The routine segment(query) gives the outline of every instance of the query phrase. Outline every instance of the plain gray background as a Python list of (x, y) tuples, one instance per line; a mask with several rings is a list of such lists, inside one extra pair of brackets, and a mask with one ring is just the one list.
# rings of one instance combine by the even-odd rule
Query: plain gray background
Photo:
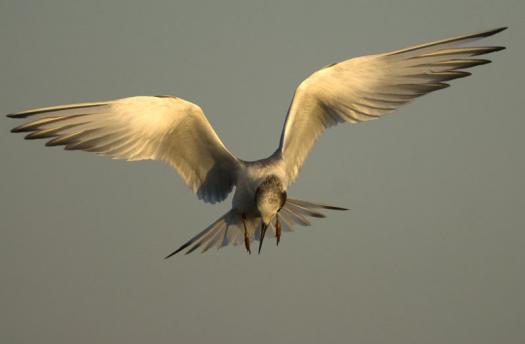
[(523, 77), (525, 5), (523, 1), (338, 1), (293, 2), (233, 1), (0, 1), (1, 76), (0, 111), (5, 114), (34, 107), (139, 95), (173, 94), (200, 104), (226, 145), (242, 159), (260, 159), (274, 151), (295, 85), (319, 67), (350, 57), (401, 48), (412, 44), (509, 25), (511, 29), (479, 44), (508, 46), (508, 50), (490, 56), (495, 63), (473, 69), (474, 76), (453, 82), (452, 87), (423, 98), (382, 120), (334, 128), (321, 138), (289, 193), (295, 197), (349, 207), (351, 212), (329, 214), (327, 219), (315, 221), (312, 227), (284, 235), (278, 248), (268, 239), (261, 255), (247, 255), (241, 246), (208, 253), (161, 259), (230, 208), (230, 200), (215, 207), (198, 202), (174, 171), (159, 162), (122, 162), (83, 153), (50, 149), (8, 131), (20, 122), (0, 117), (1, 178), (0, 183), (1, 234), (0, 247), (0, 334), (2, 343), (450, 343), (525, 343), (525, 220)]

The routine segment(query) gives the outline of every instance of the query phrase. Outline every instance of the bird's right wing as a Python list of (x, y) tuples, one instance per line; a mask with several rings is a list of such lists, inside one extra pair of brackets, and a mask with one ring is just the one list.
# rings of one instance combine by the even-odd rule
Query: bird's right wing
[(359, 57), (340, 62), (326, 67), (314, 73), (302, 82), (297, 88), (286, 119), (281, 137), (280, 146), (274, 156), (283, 160), (289, 183), (296, 178), (312, 146), (324, 130), (339, 123), (346, 122), (354, 123), (378, 118), (388, 112), (392, 111), (418, 97), (449, 86), (446, 82), (453, 79), (465, 77), (471, 74), (462, 70), (491, 61), (471, 57), (505, 49), (497, 46), (479, 47), (466, 47), (465, 44), (503, 31), (505, 27), (494, 30), (442, 40), (381, 54)]
[(48, 139), (46, 146), (64, 145), (66, 150), (82, 150), (112, 157), (116, 159), (137, 160), (145, 160), (152, 159), (165, 161), (177, 170), (187, 185), (204, 201), (214, 203), (225, 199), (235, 184), (240, 161), (230, 153), (218, 137), (199, 106), (179, 98), (168, 96), (140, 96), (100, 102), (66, 105), (30, 110), (8, 115), (14, 118), (28, 118), (27, 122), (20, 125), (11, 131), (16, 132), (28, 132), (25, 139)]

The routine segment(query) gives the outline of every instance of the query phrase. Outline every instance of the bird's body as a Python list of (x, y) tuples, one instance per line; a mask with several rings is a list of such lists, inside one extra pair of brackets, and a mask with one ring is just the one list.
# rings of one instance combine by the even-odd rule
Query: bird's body
[(308, 217), (325, 217), (318, 209), (346, 210), (338, 207), (297, 200), (287, 196), (288, 187), (296, 178), (312, 146), (324, 130), (339, 123), (354, 123), (375, 119), (427, 93), (447, 87), (447, 81), (468, 76), (464, 69), (491, 62), (471, 57), (505, 49), (499, 46), (469, 47), (465, 44), (493, 35), (506, 29), (501, 28), (475, 34), (456, 37), (385, 53), (354, 58), (324, 67), (312, 74), (298, 86), (288, 112), (277, 151), (265, 159), (249, 162), (238, 159), (224, 145), (207, 120), (201, 108), (193, 103), (174, 96), (140, 96), (100, 102), (66, 105), (30, 110), (8, 115), (15, 118), (31, 118), (28, 122), (14, 128), (12, 132), (28, 132), (27, 139), (49, 139), (46, 146), (64, 145), (67, 150), (82, 150), (126, 160), (162, 160), (176, 169), (186, 184), (206, 203), (222, 202), (234, 188), (231, 210), (167, 257), (188, 248), (187, 254), (202, 246), (204, 251), (210, 248), (243, 243), (249, 252), (251, 240), (259, 240), (259, 252), (267, 229), (280, 243), (281, 231), (292, 231), (295, 224), (309, 225)]
[(286, 191), (288, 184), (287, 182), (282, 160), (263, 159), (261, 160), (250, 162), (242, 162), (239, 169), (235, 191), (232, 201), (232, 209), (251, 216), (260, 216), (259, 212), (256, 205), (255, 196), (256, 191), (260, 184), (267, 178), (273, 175), (279, 179)]

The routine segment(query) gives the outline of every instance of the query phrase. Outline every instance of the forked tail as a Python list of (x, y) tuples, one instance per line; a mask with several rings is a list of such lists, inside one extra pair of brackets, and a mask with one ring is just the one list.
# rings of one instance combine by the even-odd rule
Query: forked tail
[[(229, 244), (238, 245), (245, 242), (245, 230), (249, 241), (259, 241), (261, 236), (261, 228), (262, 222), (260, 218), (248, 218), (243, 220), (240, 215), (233, 210), (231, 210), (222, 216), (175, 251), (164, 258), (168, 258), (186, 249), (185, 254), (189, 254), (200, 247), (203, 247), (201, 252), (205, 252), (213, 247), (221, 248)], [(294, 231), (293, 225), (310, 226), (311, 222), (306, 217), (323, 218), (327, 216), (320, 212), (321, 209), (334, 210), (347, 210), (349, 209), (339, 207), (288, 198), (286, 202), (269, 225), (266, 235), (272, 237), (279, 237), (276, 227), (280, 227), (283, 232), (290, 232)]]

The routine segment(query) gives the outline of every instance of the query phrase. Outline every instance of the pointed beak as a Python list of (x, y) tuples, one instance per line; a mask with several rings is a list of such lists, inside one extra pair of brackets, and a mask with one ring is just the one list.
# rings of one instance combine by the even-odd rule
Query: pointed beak
[(268, 225), (263, 222), (261, 222), (261, 234), (258, 251), (258, 254), (260, 254), (263, 242)]

